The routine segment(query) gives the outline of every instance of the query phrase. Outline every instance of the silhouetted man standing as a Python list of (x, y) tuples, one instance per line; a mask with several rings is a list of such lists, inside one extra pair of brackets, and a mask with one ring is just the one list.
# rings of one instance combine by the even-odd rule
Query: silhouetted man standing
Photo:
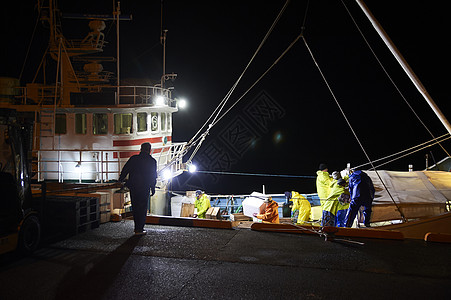
[(150, 196), (154, 196), (157, 174), (157, 161), (150, 155), (151, 147), (151, 143), (143, 143), (141, 146), (140, 154), (131, 156), (123, 168), (119, 178), (119, 182), (123, 182), (126, 176), (129, 175), (129, 178), (125, 184), (130, 190), (132, 209), (135, 227), (134, 229), (135, 235), (144, 235), (148, 232), (144, 231), (144, 227), (147, 211), (147, 206)]

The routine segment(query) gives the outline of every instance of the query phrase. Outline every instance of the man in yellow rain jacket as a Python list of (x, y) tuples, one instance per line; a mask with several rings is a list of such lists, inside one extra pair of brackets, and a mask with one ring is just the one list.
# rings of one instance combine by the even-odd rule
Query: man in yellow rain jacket
[(322, 163), (321, 165), (320, 163), (319, 169), (317, 172), (317, 178), (316, 182), (317, 192), (320, 199), (321, 207), (323, 210), (324, 203), (330, 192), (330, 188), (333, 180), (330, 176), (328, 172), (328, 168), (327, 165)]
[(303, 224), (310, 219), (311, 206), (308, 200), (303, 196), (297, 192), (295, 191), (291, 191), (293, 192), (286, 192), (285, 194), (287, 195), (288, 201), (293, 201), (292, 212), (294, 212), (297, 210), (299, 211), (296, 224)]
[(194, 215), (194, 217), (205, 219), (206, 211), (211, 207), (209, 198), (204, 192), (200, 190), (196, 190), (196, 196), (195, 207), (197, 210), (197, 215)]
[[(341, 205), (338, 200), (342, 194), (350, 194), (346, 190), (345, 185), (346, 187), (346, 180), (340, 178), (332, 185), (330, 193), (326, 200), (324, 204), (323, 210), (322, 221), (321, 226), (337, 226), (337, 213), (339, 209), (343, 209)], [(339, 223), (342, 224), (343, 220)], [(339, 226), (342, 227), (344, 226)]]
[(265, 201), (266, 206), (265, 207), (263, 213), (258, 214), (257, 212), (253, 214), (256, 218), (260, 219), (265, 223), (279, 223), (279, 219), (278, 206), (277, 202), (273, 201), (271, 197), (268, 197)]

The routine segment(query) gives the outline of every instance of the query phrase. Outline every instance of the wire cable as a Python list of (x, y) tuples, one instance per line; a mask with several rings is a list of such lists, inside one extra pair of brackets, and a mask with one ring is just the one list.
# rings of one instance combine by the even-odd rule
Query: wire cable
[[(409, 153), (403, 155), (395, 159), (393, 159), (384, 163), (378, 165), (374, 168), (380, 168), (382, 166), (397, 160), (399, 159), (407, 156), (422, 150), (426, 149), (435, 145), (439, 143), (441, 141), (436, 141), (436, 142), (430, 145), (422, 147), (416, 150)], [(442, 140), (443, 141), (450, 139), (451, 137), (448, 137)], [(372, 170), (371, 168), (370, 170)]]
[(19, 81), (21, 80), (26, 63), (31, 47), (34, 38), (38, 23), (40, 19), (41, 12), (42, 6), (38, 9), (38, 15), (35, 24), (29, 44), (27, 49), (26, 56), (23, 63), (19, 77)]
[[(408, 151), (411, 151), (406, 154), (399, 157), (391, 160), (388, 162), (378, 165), (377, 167), (384, 165), (397, 160), (401, 158), (412, 154), (419, 151), (433, 146), (440, 142), (447, 141), (445, 140), (451, 139), (451, 136), (449, 136), (449, 133), (447, 133), (443, 135), (434, 139), (415, 146), (409, 148), (390, 155), (374, 160), (373, 159), (373, 163), (381, 161), (397, 155), (399, 155)], [(352, 168), (353, 169), (358, 169), (363, 167), (364, 166), (368, 165), (368, 163), (363, 163), (365, 164), (362, 164)], [(419, 147), (421, 147), (421, 148), (417, 150), (413, 150)], [(435, 143), (431, 143), (434, 142), (435, 140)], [(426, 145), (429, 144), (431, 145)]]
[[(215, 123), (220, 113), (229, 99), (231, 95), (242, 78), (259, 52), (277, 24), (289, 3), (289, 0), (287, 0), (265, 35), (263, 39), (260, 43), (250, 60), (234, 84), (226, 95), (207, 120), (187, 144), (191, 144), (197, 136), (210, 121), (210, 120), (214, 115), (213, 123)], [(208, 130), (212, 127), (208, 127), (210, 128), (206, 130)]]
[(196, 173), (214, 174), (217, 175), (229, 175), (250, 176), (271, 177), (297, 178), (317, 179), (316, 178), (316, 176), (306, 175), (291, 175), (271, 174), (253, 173), (233, 172), (215, 171), (197, 170)]
[[(206, 121), (186, 145), (184, 149), (176, 155), (168, 165), (168, 166), (182, 157), (186, 155), (191, 148), (195, 145), (197, 146), (193, 151), (190, 157), (187, 161), (190, 163), (200, 148), (207, 135), (208, 135), (211, 128), (226, 114), (231, 110), (229, 109), (218, 119), (220, 113), (229, 99), (238, 84), (259, 52), (270, 35), (286, 9), (290, 1), (287, 0), (274, 21), (268, 30), (265, 36), (259, 45), (248, 63), (237, 80), (220, 103)], [(210, 121), (214, 117), (213, 122), (209, 125), (207, 129), (203, 134), (199, 136), (200, 133)], [(240, 100), (245, 96), (243, 94), (236, 103), (232, 105), (232, 107)], [(251, 89), (249, 89), (244, 93), (246, 94)], [(259, 80), (267, 73), (266, 71), (265, 73)]]
[(295, 44), (303, 35), (302, 31), (283, 52), (273, 63), (253, 84), (245, 91), (241, 97), (237, 99), (227, 111), (219, 118), (218, 118), (216, 122), (212, 123), (212, 125), (216, 125), (226, 114), (242, 100), (253, 87), (263, 79), (266, 75), (285, 55)]

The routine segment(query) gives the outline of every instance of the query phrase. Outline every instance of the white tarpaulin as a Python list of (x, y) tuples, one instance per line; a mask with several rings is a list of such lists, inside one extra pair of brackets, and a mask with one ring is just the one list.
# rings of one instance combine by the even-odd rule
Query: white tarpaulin
[(373, 210), (372, 221), (375, 222), (402, 218), (398, 210), (397, 212), (396, 204), (407, 219), (427, 217), (440, 214), (447, 211), (446, 207), (451, 201), (451, 172), (435, 171), (400, 172), (390, 171), (378, 171), (379, 175), (393, 198), (392, 200), (380, 180), (375, 171), (365, 171), (372, 179), (376, 191), (375, 198), (373, 202)]

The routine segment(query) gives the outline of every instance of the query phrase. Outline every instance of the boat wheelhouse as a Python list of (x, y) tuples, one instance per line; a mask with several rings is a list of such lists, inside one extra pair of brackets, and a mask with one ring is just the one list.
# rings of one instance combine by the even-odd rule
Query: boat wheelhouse
[[(121, 14), (118, 2), (112, 15), (66, 15), (59, 11), (53, 0), (39, 2), (39, 12), (40, 20), (49, 26), (49, 44), (32, 82), (23, 87), (18, 87), (18, 79), (0, 78), (2, 87), (12, 82), (13, 87), (3, 94), (0, 103), (0, 107), (16, 110), (20, 121), (33, 124), (33, 130), (28, 143), (33, 157), (32, 168), (33, 179), (39, 181), (48, 181), (62, 183), (106, 183), (118, 180), (122, 167), (132, 155), (139, 153), (141, 143), (150, 142), (152, 146), (151, 154), (157, 160), (158, 168), (157, 190), (155, 200), (162, 203), (155, 205), (158, 209), (154, 213), (165, 214), (167, 186), (171, 178), (183, 173), (182, 152), (186, 143), (175, 143), (172, 139), (172, 114), (178, 111), (177, 100), (173, 98), (172, 87), (166, 89), (165, 82), (170, 79), (175, 79), (176, 74), (163, 74), (157, 82), (130, 80), (119, 81), (119, 21), (132, 19)], [(83, 39), (68, 39), (62, 33), (62, 19), (67, 19), (87, 21), (90, 30)], [(117, 27), (117, 51), (115, 57), (106, 57), (102, 54), (107, 44), (103, 31), (108, 21)], [(117, 67), (116, 73), (104, 70), (103, 66), (105, 62)], [(81, 31), (87, 32), (87, 27), (81, 27)], [(37, 77), (42, 82), (37, 84)]]

